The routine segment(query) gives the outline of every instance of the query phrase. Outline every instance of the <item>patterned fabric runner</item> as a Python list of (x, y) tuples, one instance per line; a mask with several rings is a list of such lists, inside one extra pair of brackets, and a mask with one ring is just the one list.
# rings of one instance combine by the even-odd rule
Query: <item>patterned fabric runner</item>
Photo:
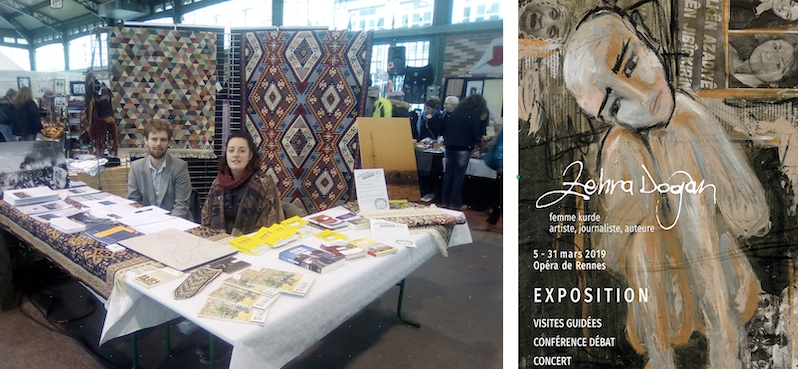
[[(429, 206), (411, 203), (407, 203), (406, 208), (400, 209), (393, 209), (386, 211), (379, 211), (360, 213), (361, 216), (368, 219), (379, 219), (407, 225), (412, 233), (419, 233), (424, 232), (431, 233), (435, 239), (437, 245), (443, 256), (448, 256), (447, 248), (455, 225), (466, 223), (466, 218), (453, 216), (445, 213), (436, 207)], [(343, 205), (349, 210), (358, 213), (359, 208), (356, 202), (350, 202)]]

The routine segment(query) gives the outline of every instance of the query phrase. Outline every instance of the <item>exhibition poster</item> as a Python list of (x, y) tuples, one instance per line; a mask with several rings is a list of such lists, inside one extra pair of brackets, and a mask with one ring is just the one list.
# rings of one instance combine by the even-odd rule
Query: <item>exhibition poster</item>
[(795, 247), (798, 243), (798, 195), (798, 152), (792, 80), (798, 42), (792, 42), (793, 27), (798, 29), (798, 7), (783, 1), (693, 0), (627, 2), (549, 1), (519, 1), (519, 368), (558, 367), (595, 368), (794, 368), (798, 363), (798, 298), (795, 293)]

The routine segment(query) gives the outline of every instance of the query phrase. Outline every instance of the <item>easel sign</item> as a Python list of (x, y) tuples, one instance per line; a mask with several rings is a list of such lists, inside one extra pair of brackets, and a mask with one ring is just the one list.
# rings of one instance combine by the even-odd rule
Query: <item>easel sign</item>
[(355, 179), (355, 184), (357, 195), (358, 204), (361, 212), (389, 210), (389, 201), (384, 172), (382, 168), (376, 169), (354, 169)]

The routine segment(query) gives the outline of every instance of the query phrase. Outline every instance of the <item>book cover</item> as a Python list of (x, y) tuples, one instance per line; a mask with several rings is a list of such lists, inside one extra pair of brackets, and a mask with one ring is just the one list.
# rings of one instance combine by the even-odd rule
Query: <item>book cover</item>
[(222, 320), (235, 322), (257, 324), (261, 325), (265, 323), (268, 310), (263, 310), (254, 308), (250, 308), (214, 299), (207, 299), (198, 314), (198, 317)]
[(37, 204), (22, 206), (18, 206), (17, 210), (27, 215), (31, 215), (62, 210), (71, 208), (75, 208), (75, 207), (60, 200), (56, 200), (58, 201), (54, 201)]
[(85, 224), (79, 223), (65, 217), (56, 217), (49, 220), (49, 225), (53, 228), (63, 233), (68, 234), (80, 232), (84, 232), (86, 228)]
[(183, 275), (184, 273), (168, 267), (165, 267), (160, 269), (149, 271), (139, 275), (133, 278), (133, 281), (147, 288), (151, 288), (175, 279)]
[(308, 222), (298, 216), (293, 216), (293, 217), (286, 219), (280, 223), (283, 225), (294, 228), (299, 228), (307, 224)]
[(263, 252), (269, 248), (261, 242), (253, 238), (246, 235), (242, 235), (232, 240), (230, 240), (229, 245), (240, 252), (252, 255), (259, 255)]
[(330, 229), (327, 229), (323, 231), (315, 234), (315, 236), (319, 238), (328, 242), (334, 242), (340, 240), (344, 240), (348, 238), (348, 236), (342, 234), (334, 231)]
[(86, 230), (84, 234), (89, 237), (106, 244), (113, 244), (130, 238), (139, 236), (139, 234), (134, 230), (126, 226), (113, 223), (101, 223), (103, 224), (98, 224)]
[(284, 246), (298, 238), (297, 232), (295, 228), (279, 224), (274, 224), (269, 227), (263, 227), (251, 237), (254, 240), (258, 241), (259, 243), (267, 245), (272, 248), (278, 248)]
[(326, 273), (337, 268), (341, 267), (344, 263), (345, 258), (340, 255), (336, 255), (323, 250), (315, 249), (305, 245), (299, 245), (283, 251), (279, 255), (280, 260), (282, 260), (312, 271), (318, 273)]
[(245, 270), (235, 274), (224, 280), (224, 283), (256, 293), (267, 295), (279, 294), (281, 292), (275, 287), (271, 287), (263, 285), (255, 285), (248, 283), (252, 278), (260, 272), (259, 270)]
[(349, 244), (351, 243), (341, 242), (343, 243), (331, 244), (323, 244), (319, 247), (324, 250), (331, 253), (343, 256), (348, 260), (364, 257), (367, 253), (367, 249)]
[(317, 214), (306, 218), (309, 222), (328, 229), (338, 229), (343, 228), (347, 226), (346, 222), (337, 218), (328, 215), (322, 214)]
[(71, 206), (61, 210), (29, 215), (32, 219), (48, 224), (50, 223), (52, 219), (58, 218), (62, 218), (78, 214), (85, 211)]
[(278, 270), (267, 268), (263, 268), (259, 271), (247, 281), (247, 284), (252, 286), (273, 288), (285, 293), (303, 296), (308, 292), (314, 280), (313, 276), (304, 274)]
[(381, 244), (376, 244), (368, 247), (368, 254), (375, 257), (380, 257), (393, 254), (397, 252), (396, 248), (387, 245)]
[(54, 191), (58, 193), (60, 199), (66, 199), (66, 198), (97, 193), (101, 192), (100, 191), (87, 186), (77, 187), (63, 189)]
[(275, 302), (277, 298), (281, 294), (274, 294), (266, 295), (253, 292), (228, 284), (224, 284), (209, 294), (209, 298), (211, 298), (246, 307), (261, 309), (265, 309)]

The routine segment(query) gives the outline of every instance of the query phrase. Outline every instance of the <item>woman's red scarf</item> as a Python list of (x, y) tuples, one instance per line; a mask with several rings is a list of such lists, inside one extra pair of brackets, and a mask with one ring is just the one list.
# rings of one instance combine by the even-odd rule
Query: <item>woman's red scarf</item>
[(242, 176), (240, 176), (238, 180), (235, 180), (231, 173), (227, 173), (219, 172), (217, 175), (217, 179), (222, 187), (229, 190), (233, 190), (239, 188), (243, 184), (247, 182), (254, 173), (255, 172), (251, 170), (246, 170)]

